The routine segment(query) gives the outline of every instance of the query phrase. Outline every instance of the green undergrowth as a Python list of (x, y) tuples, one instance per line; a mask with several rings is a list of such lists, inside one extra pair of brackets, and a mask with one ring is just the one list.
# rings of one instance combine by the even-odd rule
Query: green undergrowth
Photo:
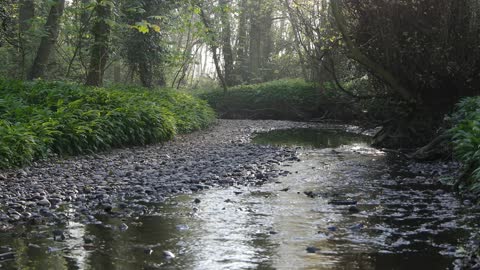
[(457, 106), (457, 109), (452, 118), (454, 125), (450, 132), (452, 136), (454, 151), (456, 158), (464, 164), (464, 187), (468, 187), (472, 191), (476, 193), (480, 193), (480, 97), (472, 97), (463, 99)]
[(170, 140), (176, 133), (186, 133), (206, 127), (215, 119), (215, 112), (203, 101), (186, 94), (167, 89), (149, 90), (131, 87), (92, 88), (68, 83), (39, 81), (31, 82), (0, 80), (0, 169), (26, 165), (35, 160), (48, 157), (54, 154), (65, 156), (97, 152), (119, 147), (150, 144)]
[(215, 109), (220, 117), (232, 119), (265, 119), (288, 120), (308, 120), (321, 117), (330, 119), (343, 120), (351, 120), (359, 115), (360, 110), (353, 101), (340, 93), (335, 89), (326, 85), (322, 86), (299, 79), (290, 79), (288, 80), (279, 80), (265, 83), (250, 85), (243, 85), (232, 87), (225, 93), (220, 89), (205, 91), (196, 94), (201, 98), (207, 100), (210, 105)]

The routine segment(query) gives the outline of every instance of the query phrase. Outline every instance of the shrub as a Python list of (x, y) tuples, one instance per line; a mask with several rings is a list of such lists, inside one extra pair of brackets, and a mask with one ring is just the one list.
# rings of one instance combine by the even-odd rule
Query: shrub
[(167, 89), (148, 90), (141, 88), (91, 88), (67, 83), (39, 81), (31, 82), (0, 80), (0, 168), (25, 165), (35, 159), (48, 157), (53, 153), (64, 155), (71, 155), (95, 152), (117, 147), (163, 142), (170, 139), (177, 133), (184, 133), (207, 127), (215, 118), (213, 110), (203, 101), (188, 95)]
[(454, 125), (450, 131), (453, 141), (454, 152), (457, 159), (461, 161), (464, 165), (467, 180), (466, 184), (475, 192), (480, 192), (480, 97), (472, 97), (463, 99), (457, 106), (457, 109), (452, 118)]
[(321, 87), (313, 83), (309, 83), (299, 79), (292, 79), (290, 80), (281, 80), (258, 84), (250, 85), (244, 85), (233, 87), (225, 94), (220, 90), (216, 90), (204, 92), (197, 95), (201, 98), (207, 100), (210, 105), (216, 110), (221, 117), (226, 118), (274, 119), (289, 120), (308, 120), (313, 118), (325, 116), (331, 119), (346, 120), (351, 120), (359, 115), (361, 110), (358, 109), (353, 100), (346, 97), (340, 93), (333, 87), (326, 85)]

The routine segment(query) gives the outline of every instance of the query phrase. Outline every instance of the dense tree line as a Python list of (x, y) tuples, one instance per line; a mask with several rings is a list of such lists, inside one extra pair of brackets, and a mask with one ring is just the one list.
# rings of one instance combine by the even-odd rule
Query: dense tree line
[(320, 92), (325, 84), (335, 85), (339, 92), (360, 102), (367, 100), (376, 108), (376, 117), (385, 120), (384, 129), (376, 138), (379, 145), (396, 146), (408, 143), (421, 144), (433, 138), (444, 114), (449, 112), (461, 97), (478, 94), (480, 79), (480, 34), (479, 21), (480, 4), (471, 0), (406, 0), (396, 1), (374, 0), (363, 1), (349, 0), (186, 0), (179, 1), (139, 0), (78, 0), (68, 1), (24, 0), (18, 1), (2, 0), (0, 8), (0, 76), (22, 79), (49, 79), (74, 81), (96, 86), (106, 83), (140, 84), (148, 88), (167, 85), (175, 88), (204, 86), (215, 81), (226, 90), (231, 86), (263, 82), (292, 77), (318, 83)]

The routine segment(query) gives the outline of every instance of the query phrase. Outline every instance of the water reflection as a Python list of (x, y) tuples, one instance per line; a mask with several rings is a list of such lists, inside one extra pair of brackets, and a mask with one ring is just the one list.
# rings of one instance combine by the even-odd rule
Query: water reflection
[(279, 146), (298, 146), (318, 148), (335, 148), (344, 145), (350, 145), (362, 143), (367, 143), (371, 140), (370, 137), (335, 129), (312, 129), (305, 128), (301, 129), (277, 130), (269, 132), (257, 134), (253, 139), (253, 143), (263, 144), (267, 144)]
[[(335, 131), (335, 139), (321, 142), (331, 146), (342, 146), (335, 149), (302, 149), (302, 162), (283, 164), (292, 174), (279, 178), (278, 182), (263, 186), (237, 187), (211, 190), (191, 195), (180, 195), (154, 207), (153, 214), (137, 219), (120, 220), (107, 215), (98, 217), (103, 225), (70, 223), (66, 226), (67, 242), (54, 242), (49, 227), (19, 229), (17, 236), (0, 234), (1, 245), (12, 246), (17, 253), (15, 260), (1, 263), (5, 269), (216, 269), (447, 269), (455, 258), (456, 246), (465, 242), (480, 220), (478, 210), (465, 210), (452, 194), (434, 191), (442, 187), (427, 179), (411, 174), (406, 178), (398, 177), (401, 164), (393, 163), (391, 158), (363, 143), (365, 138), (339, 134)], [(358, 201), (354, 212), (349, 206), (330, 204), (332, 200)], [(166, 259), (162, 253), (167, 250), (177, 255), (173, 260)], [(129, 228), (126, 232), (117, 228), (122, 223), (127, 223)], [(317, 252), (307, 253), (307, 247)], [(47, 252), (51, 248), (56, 248), (54, 252)]]

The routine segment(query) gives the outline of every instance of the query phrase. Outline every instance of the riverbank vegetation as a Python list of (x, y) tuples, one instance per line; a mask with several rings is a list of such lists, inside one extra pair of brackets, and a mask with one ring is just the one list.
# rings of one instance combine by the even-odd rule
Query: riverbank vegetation
[[(382, 128), (374, 139), (374, 146), (401, 149), (411, 149), (437, 142), (453, 141), (444, 131), (451, 127), (444, 120), (463, 98), (478, 95), (480, 90), (480, 5), (476, 1), (460, 0), (383, 1), (271, 0), (254, 1), (204, 0), (161, 1), (157, 0), (76, 0), (72, 1), (56, 0), (0, 0), (0, 77), (22, 80), (66, 81), (93, 86), (127, 85), (152, 89), (168, 87), (192, 93), (206, 99), (222, 117), (234, 118), (362, 121)], [(456, 154), (474, 175), (470, 160), (465, 160), (467, 148), (465, 142), (469, 136), (475, 138), (478, 121), (471, 121), (468, 114), (456, 113), (465, 120), (458, 120), (453, 132)], [(429, 159), (440, 155), (428, 157), (429, 151), (422, 151), (422, 158)], [(116, 95), (128, 95), (115, 88), (112, 92)], [(444, 144), (434, 144), (438, 148), (444, 148)], [(211, 90), (201, 94), (199, 89)]]
[(193, 97), (170, 90), (148, 90), (137, 87), (109, 88), (94, 88), (65, 83), (37, 81), (33, 83), (1, 80), (0, 88), (0, 168), (25, 165), (37, 159), (48, 157), (54, 155), (71, 155), (96, 152), (118, 147), (164, 142), (170, 139), (177, 133), (186, 133), (208, 126), (215, 118), (214, 113), (206, 103)]

